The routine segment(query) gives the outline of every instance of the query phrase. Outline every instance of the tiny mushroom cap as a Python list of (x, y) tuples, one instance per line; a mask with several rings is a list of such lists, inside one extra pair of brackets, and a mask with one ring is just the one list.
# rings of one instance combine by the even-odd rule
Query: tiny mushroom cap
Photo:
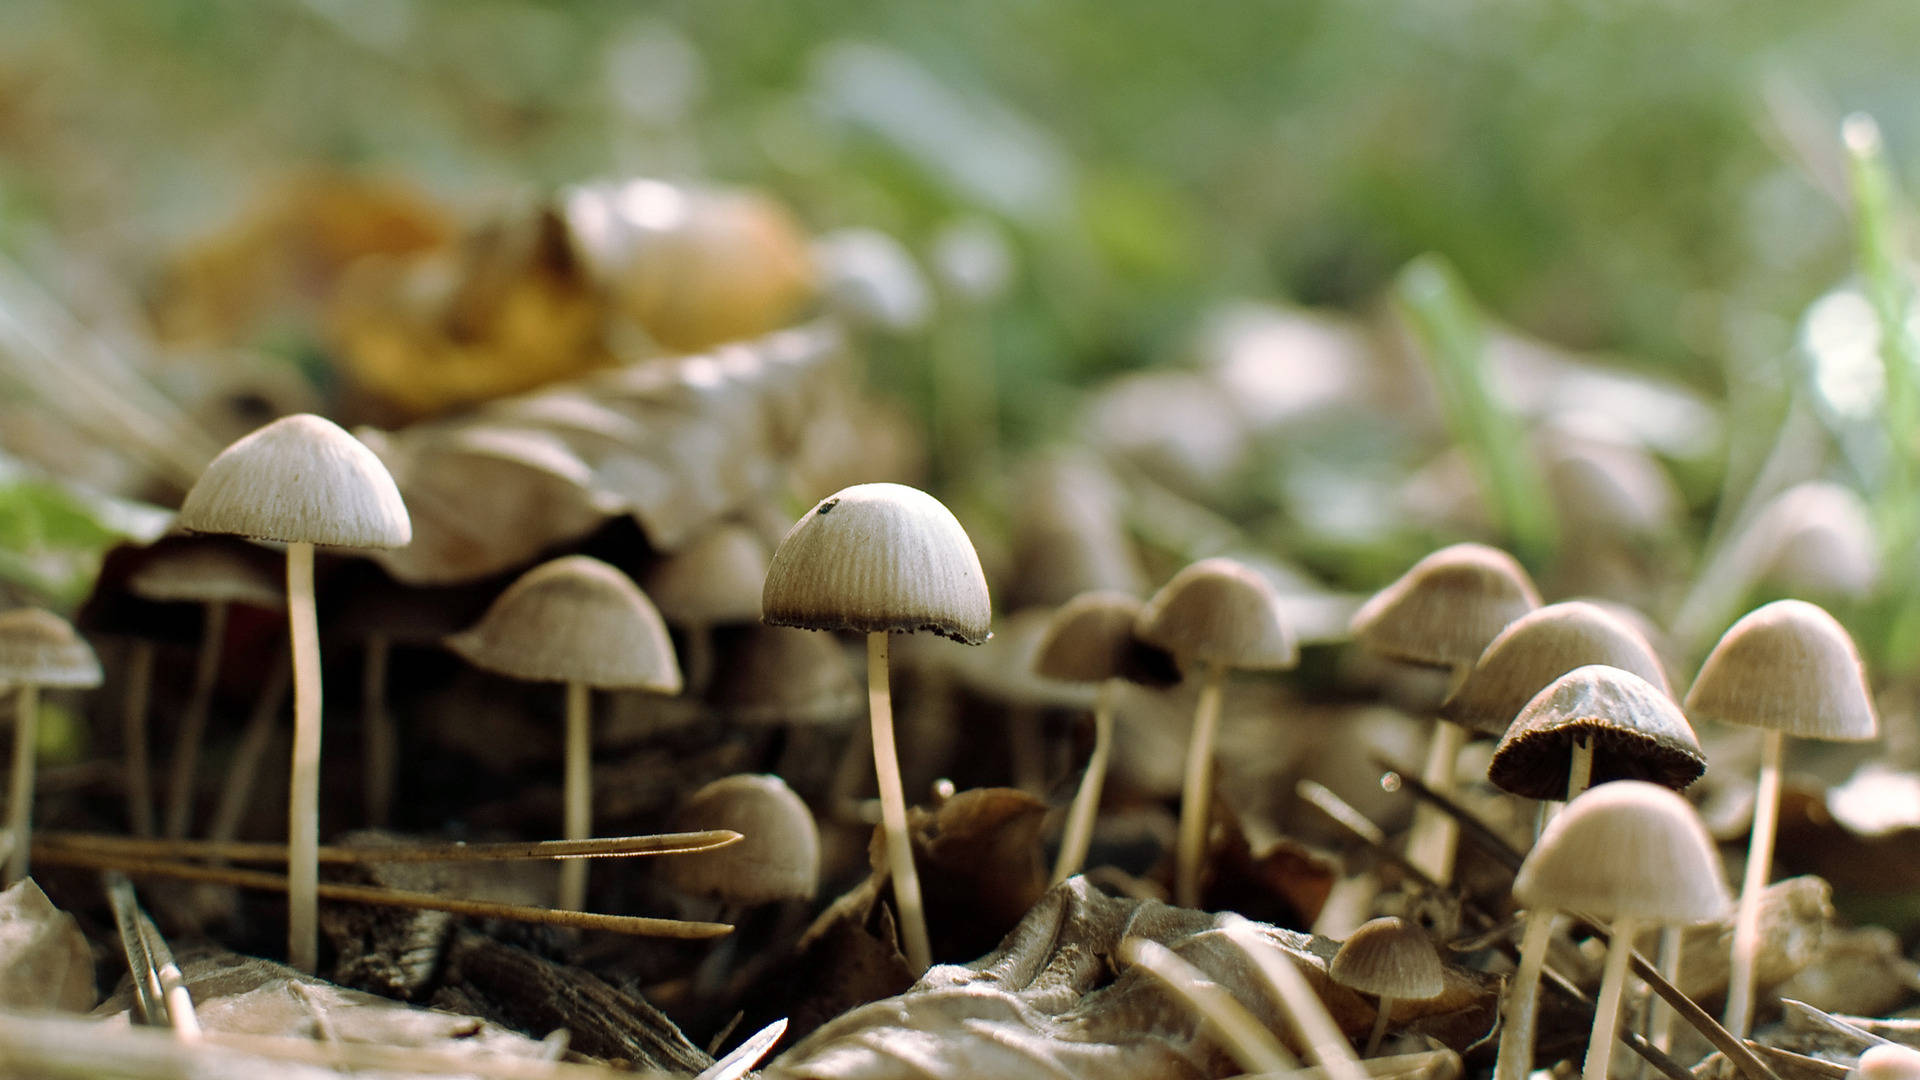
[(1920, 1050), (1892, 1042), (1883, 1042), (1868, 1047), (1861, 1052), (1854, 1067), (1847, 1074), (1849, 1080), (1920, 1080)]
[(870, 483), (848, 487), (816, 504), (786, 533), (772, 558), (762, 592), (763, 617), (769, 624), (812, 629), (909, 632), (926, 630), (970, 644), (979, 644), (989, 637), (991, 616), (989, 592), (977, 553), (958, 520), (936, 498), (915, 488), (893, 483)]
[(1039, 641), (1033, 663), (1034, 672), (1044, 678), (1074, 682), (1098, 682), (1115, 677), (1150, 686), (1168, 686), (1179, 681), (1178, 669), (1166, 651), (1140, 640), (1133, 631), (1143, 603), (1131, 595), (1114, 591), (1093, 591), (1080, 594), (1054, 611)]
[(286, 608), (284, 573), (262, 559), (267, 553), (240, 541), (219, 537), (200, 537), (156, 548), (127, 577), (127, 589), (144, 600), (164, 602), (229, 603), (272, 610)]
[(1459, 667), (1472, 664), (1503, 627), (1540, 605), (1540, 597), (1526, 572), (1513, 557), (1498, 549), (1475, 543), (1461, 543), (1431, 553), (1366, 602), (1355, 615), (1351, 624), (1356, 638), (1367, 649), (1395, 659), (1441, 667)]
[(1580, 667), (1554, 680), (1525, 705), (1502, 738), (1491, 759), (1487, 777), (1494, 785), (1510, 793), (1543, 801), (1566, 797), (1573, 744), (1580, 738), (1592, 740), (1592, 785), (1619, 780), (1646, 780), (1678, 792), (1702, 776), (1708, 762), (1686, 717), (1666, 692), (1632, 672), (1597, 664)]
[(866, 695), (837, 639), (790, 628), (754, 625), (724, 630), (717, 643), (718, 660), (707, 693), (711, 705), (725, 720), (745, 724), (824, 724), (848, 720), (865, 706)]
[(0, 681), (49, 687), (82, 688), (98, 686), (102, 680), (102, 669), (92, 649), (67, 621), (49, 611), (37, 608), (18, 608), (0, 614)]
[(1043, 608), (1028, 608), (1004, 614), (992, 638), (979, 648), (970, 650), (928, 649), (923, 656), (900, 655), (903, 662), (912, 663), (914, 659), (939, 664), (954, 675), (960, 687), (987, 700), (1036, 708), (1086, 709), (1094, 703), (1097, 687), (1083, 682), (1055, 680), (1037, 672), (1035, 660), (1051, 621), (1051, 612)]
[(1626, 917), (1666, 925), (1696, 924), (1724, 918), (1732, 906), (1718, 855), (1699, 816), (1681, 795), (1658, 785), (1633, 780), (1596, 786), (1576, 798), (1550, 822), (1520, 868), (1511, 891), (1526, 908), (1580, 912), (1608, 920)]
[(1501, 735), (1529, 700), (1557, 677), (1583, 665), (1600, 664), (1634, 673), (1671, 698), (1671, 691), (1656, 653), (1640, 632), (1619, 617), (1589, 602), (1572, 601), (1544, 606), (1522, 616), (1504, 628), (1482, 654), (1463, 682), (1441, 707), (1440, 716), (1477, 732)]
[(643, 588), (667, 620), (686, 626), (705, 626), (729, 623), (759, 622), (761, 615), (761, 590), (768, 571), (768, 551), (758, 536), (745, 526), (730, 524), (711, 529), (692, 543), (653, 564), (643, 576)]
[(1355, 930), (1337, 952), (1328, 969), (1334, 981), (1345, 987), (1384, 998), (1423, 1000), (1439, 996), (1445, 989), (1443, 964), (1426, 930), (1397, 916), (1372, 919)]
[(447, 646), (480, 668), (526, 680), (581, 683), (599, 688), (644, 690), (665, 694), (679, 693), (683, 681), (666, 629), (657, 610), (625, 573), (594, 558), (577, 555), (555, 559), (526, 573), (499, 595), (476, 626), (446, 639)]
[(1210, 558), (1193, 563), (1175, 574), (1143, 607), (1135, 621), (1135, 634), (1142, 640), (1188, 660), (1239, 669), (1278, 670), (1293, 668), (1299, 659), (1295, 635), (1280, 615), (1280, 602), (1272, 585), (1258, 572), (1229, 558)]
[(390, 473), (371, 450), (333, 422), (310, 414), (297, 414), (279, 419), (234, 442), (210, 463), (185, 498), (178, 517), (180, 526), (194, 531), (235, 534), (255, 539), (361, 548), (397, 548), (410, 543), (412, 533), (409, 515)]
[(1736, 622), (1722, 637), (1704, 663), (1685, 700), (1685, 709), (1694, 717), (1777, 731), (1791, 736), (1831, 741), (1868, 741), (1878, 736), (1879, 722), (1866, 682), (1864, 665), (1850, 636), (1837, 620), (1817, 605), (1797, 600), (1781, 600), (1759, 607)]
[(716, 780), (700, 788), (685, 801), (675, 817), (675, 826), (686, 830), (729, 829), (741, 833), (745, 839), (715, 851), (669, 859), (662, 865), (669, 885), (686, 894), (716, 898), (730, 904), (753, 905), (789, 900), (807, 900), (815, 896), (820, 869), (820, 848), (815, 820), (805, 804), (780, 777), (770, 775), (735, 775)]

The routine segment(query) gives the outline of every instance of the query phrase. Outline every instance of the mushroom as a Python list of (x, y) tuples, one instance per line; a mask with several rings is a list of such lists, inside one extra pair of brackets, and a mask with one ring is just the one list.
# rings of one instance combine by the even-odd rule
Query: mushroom
[(1219, 724), (1222, 691), (1227, 669), (1284, 670), (1294, 667), (1299, 657), (1293, 631), (1282, 617), (1276, 592), (1263, 576), (1230, 558), (1209, 558), (1183, 568), (1146, 603), (1135, 620), (1135, 636), (1173, 654), (1184, 662), (1202, 665), (1204, 671), (1187, 752), (1176, 853), (1175, 899), (1180, 906), (1198, 907), (1211, 797), (1214, 744)]
[(668, 885), (685, 894), (718, 900), (724, 905), (743, 906), (812, 899), (817, 891), (820, 868), (820, 846), (814, 817), (799, 796), (778, 776), (742, 774), (711, 781), (686, 798), (674, 818), (677, 829), (730, 829), (743, 835), (744, 840), (696, 857), (668, 860), (662, 864)]
[[(448, 647), (477, 667), (522, 680), (565, 683), (566, 716), (563, 839), (576, 840), (591, 837), (591, 768), (590, 694), (592, 689), (634, 689), (669, 695), (679, 693), (683, 682), (667, 631), (657, 610), (626, 574), (606, 563), (582, 554), (554, 559), (531, 570), (505, 588), (474, 627), (445, 639)], [(558, 900), (561, 908), (583, 911), (588, 877), (586, 860), (570, 859), (561, 864)]]
[(289, 800), (289, 964), (310, 973), (317, 965), (317, 883), (318, 809), (322, 711), (320, 657), (313, 579), (314, 545), (391, 549), (411, 542), (411, 520), (390, 475), (373, 452), (331, 421), (307, 413), (278, 419), (233, 443), (210, 463), (185, 498), (177, 522), (195, 532), (227, 533), (286, 543), (288, 609), (295, 692), (295, 732)]
[(1437, 951), (1426, 930), (1397, 916), (1373, 919), (1356, 929), (1342, 945), (1329, 965), (1329, 974), (1337, 984), (1377, 997), (1376, 1018), (1361, 1056), (1374, 1057), (1382, 1041), (1396, 1000), (1426, 1000), (1437, 996), (1444, 991), (1444, 971)]
[(1801, 600), (1780, 600), (1750, 612), (1728, 629), (1705, 661), (1683, 704), (1690, 717), (1762, 729), (1761, 760), (1747, 862), (1733, 938), (1725, 1024), (1736, 1037), (1745, 1037), (1751, 1027), (1755, 965), (1760, 944), (1759, 901), (1770, 875), (1778, 812), (1785, 736), (1833, 741), (1867, 741), (1878, 737), (1879, 723), (1858, 651), (1846, 630), (1825, 610)]
[(7, 856), (3, 885), (9, 885), (28, 876), (39, 695), (41, 687), (97, 687), (102, 681), (102, 671), (93, 650), (64, 619), (41, 608), (19, 608), (0, 614), (0, 680), (15, 687), (16, 713), (11, 780), (8, 791), (7, 830), (11, 846)]
[(1584, 1069), (1584, 1080), (1606, 1080), (1619, 1025), (1619, 1008), (1636, 931), (1644, 924), (1687, 925), (1722, 919), (1730, 903), (1716, 850), (1697, 814), (1680, 795), (1657, 785), (1636, 780), (1602, 785), (1581, 795), (1552, 821), (1520, 867), (1513, 886), (1514, 898), (1528, 911), (1518, 969), (1510, 986), (1496, 1067), (1496, 1080), (1520, 1080), (1531, 1073), (1534, 1001), (1556, 914), (1565, 910), (1608, 920), (1610, 938)]
[(1650, 643), (1637, 628), (1592, 602), (1571, 601), (1544, 606), (1515, 619), (1492, 640), (1455, 690), (1441, 706), (1440, 716), (1469, 730), (1498, 737), (1504, 734), (1519, 712), (1541, 690), (1566, 672), (1595, 663), (1630, 672), (1672, 697), (1664, 670)]
[(1707, 761), (1683, 712), (1665, 692), (1639, 676), (1617, 668), (1596, 664), (1577, 667), (1542, 689), (1520, 712), (1494, 751), (1487, 777), (1498, 788), (1526, 798), (1570, 800), (1591, 786), (1628, 778), (1649, 781), (1680, 791), (1704, 774)]
[(744, 525), (728, 524), (711, 529), (693, 542), (653, 564), (642, 577), (641, 586), (667, 621), (684, 629), (683, 666), (688, 693), (700, 693), (707, 687), (713, 666), (712, 628), (716, 625), (759, 622), (761, 611), (761, 591), (768, 565), (768, 552), (758, 535)]
[(842, 724), (856, 714), (863, 696), (841, 644), (831, 637), (785, 627), (754, 625), (729, 628), (716, 636), (716, 662), (706, 698), (720, 718), (736, 724), (806, 726)]
[(851, 486), (817, 503), (789, 530), (774, 553), (762, 593), (763, 618), (771, 625), (861, 632), (867, 635), (870, 719), (886, 851), (907, 962), (917, 976), (932, 964), (919, 880), (914, 866), (894, 737), (888, 669), (889, 633), (926, 630), (969, 644), (981, 644), (990, 635), (991, 603), (980, 561), (964, 529), (945, 506), (929, 494), (900, 484), (876, 483)]
[[(979, 648), (967, 650), (943, 665), (945, 672), (928, 672), (936, 679), (951, 678), (961, 692), (994, 705), (1007, 734), (1010, 786), (1043, 798), (1048, 788), (1044, 714), (1055, 709), (1081, 713), (1091, 708), (1097, 695), (1093, 686), (1046, 677), (1036, 671), (1035, 660), (1053, 614), (1046, 608), (1029, 608), (1011, 611), (1002, 616), (991, 639)], [(927, 669), (939, 661), (928, 655)], [(950, 657), (956, 650), (939, 650)]]
[(1054, 612), (1037, 647), (1032, 671), (1046, 679), (1099, 684), (1093, 708), (1096, 743), (1071, 806), (1052, 878), (1055, 885), (1080, 872), (1088, 850), (1112, 749), (1114, 696), (1121, 680), (1163, 686), (1177, 681), (1178, 674), (1167, 653), (1136, 638), (1133, 627), (1143, 604), (1125, 592), (1097, 591), (1077, 596)]
[[(1541, 604), (1538, 593), (1522, 566), (1507, 553), (1481, 544), (1462, 543), (1432, 552), (1367, 601), (1353, 617), (1352, 630), (1361, 647), (1389, 658), (1451, 670), (1456, 689), (1480, 655), (1504, 627)], [(1416, 811), (1407, 849), (1409, 861), (1441, 885), (1450, 882), (1458, 829), (1452, 818), (1424, 802)], [(1465, 730), (1450, 720), (1438, 719), (1421, 779), (1430, 789), (1444, 794), (1452, 791), (1456, 758), (1466, 738)]]

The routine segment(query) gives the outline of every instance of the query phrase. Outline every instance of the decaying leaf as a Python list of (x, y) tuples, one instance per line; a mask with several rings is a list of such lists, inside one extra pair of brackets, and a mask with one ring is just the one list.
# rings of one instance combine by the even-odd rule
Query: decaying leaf
[(0, 1007), (36, 1010), (88, 1011), (97, 1000), (91, 951), (74, 918), (53, 905), (31, 878), (25, 878), (0, 892)]

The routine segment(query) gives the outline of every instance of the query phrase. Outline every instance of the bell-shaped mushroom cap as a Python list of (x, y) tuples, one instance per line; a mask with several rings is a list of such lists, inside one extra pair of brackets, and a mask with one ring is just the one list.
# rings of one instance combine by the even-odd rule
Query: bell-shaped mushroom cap
[(1208, 558), (1186, 566), (1147, 601), (1134, 623), (1138, 638), (1188, 660), (1240, 669), (1276, 670), (1293, 668), (1299, 659), (1294, 633), (1281, 616), (1279, 598), (1270, 583), (1256, 571), (1229, 558)]
[(1540, 605), (1539, 595), (1524, 569), (1507, 553), (1484, 545), (1466, 542), (1439, 549), (1419, 561), (1402, 576), (1368, 600), (1355, 615), (1351, 626), (1359, 643), (1369, 650), (1396, 659), (1435, 666), (1460, 667), (1473, 663), (1502, 628)]
[(669, 885), (684, 893), (714, 898), (733, 905), (755, 905), (779, 901), (811, 899), (815, 895), (820, 869), (820, 849), (815, 821), (805, 804), (780, 777), (769, 775), (733, 775), (709, 783), (689, 797), (675, 816), (675, 827), (685, 830), (728, 829), (741, 833), (745, 839), (718, 850), (672, 857), (662, 864)]
[(126, 589), (140, 598), (160, 602), (232, 603), (275, 611), (286, 608), (284, 575), (262, 549), (221, 536), (171, 538), (175, 542), (156, 544), (127, 578)]
[(1725, 917), (1731, 905), (1719, 858), (1700, 818), (1683, 797), (1666, 788), (1637, 780), (1596, 786), (1575, 799), (1550, 822), (1520, 868), (1511, 891), (1525, 908), (1575, 911), (1610, 920), (1625, 916), (1658, 924), (1679, 925), (1706, 922)]
[(858, 682), (837, 638), (789, 628), (753, 625), (725, 629), (715, 638), (717, 660), (707, 697), (722, 719), (743, 724), (825, 724), (849, 719), (865, 707), (865, 687)]
[(1421, 1000), (1436, 997), (1444, 991), (1444, 968), (1434, 944), (1424, 928), (1397, 917), (1374, 918), (1355, 930), (1337, 952), (1328, 971), (1334, 981), (1353, 990), (1386, 998)]
[(1797, 600), (1781, 600), (1760, 607), (1737, 621), (1722, 637), (1708, 657), (1686, 697), (1685, 708), (1691, 717), (1780, 731), (1790, 736), (1835, 741), (1865, 741), (1878, 736), (1879, 721), (1867, 686), (1863, 663), (1849, 634), (1830, 614), (1813, 604)]
[(762, 593), (763, 618), (770, 624), (816, 629), (874, 632), (926, 630), (970, 644), (979, 644), (989, 637), (991, 616), (988, 588), (977, 553), (961, 525), (943, 504), (923, 491), (900, 484), (872, 483), (848, 487), (816, 504), (787, 532), (772, 558)]
[(1590, 738), (1593, 751), (1591, 784), (1620, 780), (1645, 780), (1679, 791), (1703, 775), (1707, 762), (1691, 726), (1668, 694), (1638, 675), (1605, 665), (1587, 665), (1566, 673), (1544, 688), (1522, 708), (1498, 745), (1490, 762), (1488, 778), (1496, 787), (1524, 797), (1545, 800), (1565, 798), (1569, 777), (1571, 752), (1576, 739)]
[(683, 682), (667, 631), (656, 608), (623, 572), (594, 558), (576, 555), (555, 559), (526, 573), (499, 595), (475, 627), (446, 639), (447, 646), (480, 668), (526, 680), (581, 683), (600, 688), (640, 689), (667, 694), (679, 693)]
[(0, 681), (40, 686), (82, 688), (98, 686), (102, 680), (101, 667), (92, 649), (67, 621), (49, 611), (37, 608), (18, 608), (0, 614)]
[(298, 414), (279, 419), (234, 442), (211, 462), (188, 493), (179, 513), (179, 525), (193, 531), (235, 534), (256, 539), (362, 548), (397, 548), (410, 543), (412, 523), (390, 473), (370, 449), (331, 421), (311, 414)]
[(1112, 591), (1093, 591), (1075, 597), (1054, 612), (1038, 642), (1032, 670), (1043, 678), (1075, 682), (1099, 682), (1111, 678), (1121, 678), (1145, 685), (1171, 685), (1180, 681), (1177, 666), (1166, 652), (1137, 638), (1133, 629), (1143, 604), (1131, 595)]
[(1854, 490), (1831, 482), (1808, 482), (1789, 489), (1770, 501), (1756, 516), (1742, 541), (1743, 549), (1750, 544), (1761, 578), (1783, 585), (1783, 591), (1804, 595), (1859, 597), (1870, 594), (1877, 580), (1880, 560), (1879, 545), (1868, 507)]
[(757, 535), (743, 525), (728, 524), (713, 528), (688, 545), (651, 565), (641, 580), (645, 591), (668, 621), (685, 626), (706, 626), (729, 623), (759, 622), (761, 615), (761, 592), (768, 570), (768, 551)]
[(1497, 735), (1503, 733), (1529, 700), (1557, 677), (1584, 665), (1599, 664), (1632, 672), (1671, 698), (1671, 691), (1654, 649), (1634, 627), (1592, 603), (1572, 601), (1544, 606), (1517, 619), (1502, 630), (1482, 654), (1460, 686), (1441, 708), (1442, 717), (1476, 731)]
[(1883, 1042), (1868, 1047), (1861, 1052), (1854, 1067), (1848, 1072), (1846, 1080), (1920, 1080), (1920, 1051), (1897, 1043)]

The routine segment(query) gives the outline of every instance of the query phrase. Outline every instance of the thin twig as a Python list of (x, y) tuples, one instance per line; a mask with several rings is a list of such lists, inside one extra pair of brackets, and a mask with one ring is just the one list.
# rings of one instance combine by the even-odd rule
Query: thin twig
[[(691, 832), (551, 841), (484, 843), (447, 842), (357, 846), (333, 845), (319, 847), (319, 862), (350, 865), (397, 863), (564, 859), (680, 854), (715, 850), (741, 841), (743, 835), (733, 830), (720, 829)], [(57, 832), (36, 834), (34, 843), (71, 850), (90, 851), (145, 858), (247, 862), (284, 863), (287, 857), (286, 845), (267, 842), (168, 840), (95, 833)]]

